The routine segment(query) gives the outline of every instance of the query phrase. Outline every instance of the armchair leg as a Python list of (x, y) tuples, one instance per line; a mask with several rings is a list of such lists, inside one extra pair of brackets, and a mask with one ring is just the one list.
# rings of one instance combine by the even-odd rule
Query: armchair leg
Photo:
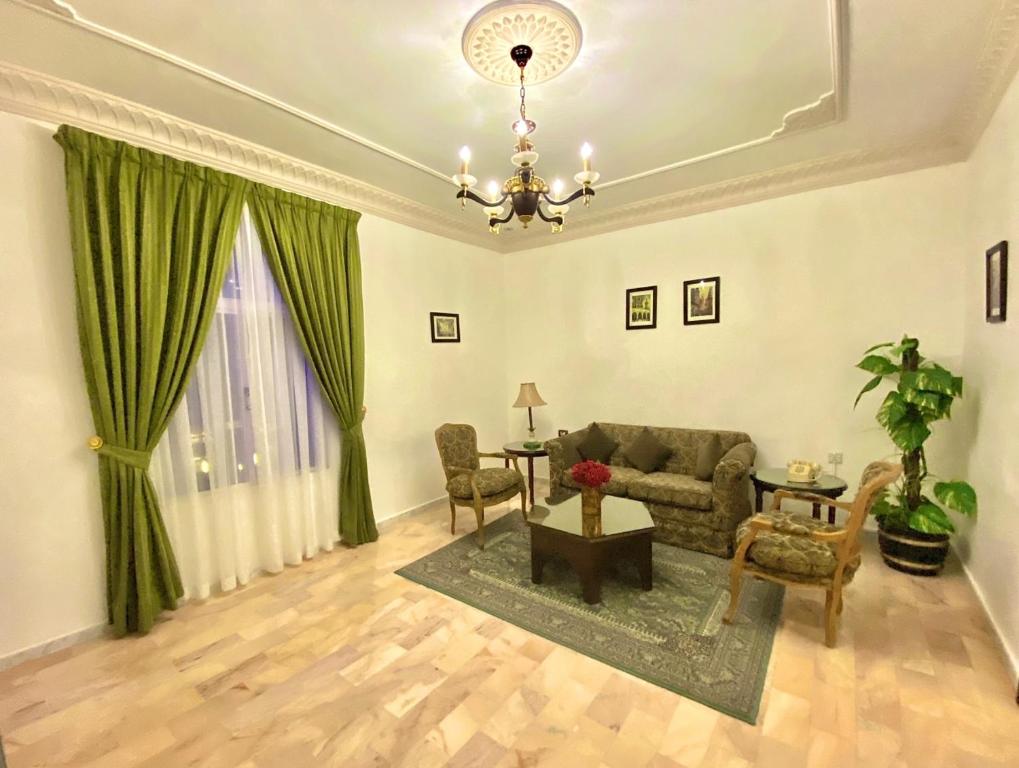
[(734, 561), (730, 570), (730, 593), (731, 597), (729, 606), (722, 619), (724, 623), (728, 624), (733, 621), (738, 607), (742, 584), (743, 560)]
[(485, 549), (484, 513), (484, 506), (476, 502), (474, 506), (477, 522), (477, 532), (480, 549)]
[(449, 503), (451, 515), (450, 531), (451, 535), (455, 534), (456, 514), (455, 504), (452, 497), (449, 498)]
[(836, 647), (837, 639), (838, 606), (841, 601), (841, 593), (836, 594), (835, 589), (826, 591), (825, 618), (825, 642), (828, 647)]

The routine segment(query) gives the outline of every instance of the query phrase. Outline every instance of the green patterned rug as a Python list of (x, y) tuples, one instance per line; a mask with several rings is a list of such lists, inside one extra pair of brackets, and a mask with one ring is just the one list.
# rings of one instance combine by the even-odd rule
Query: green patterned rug
[(473, 532), (397, 571), (400, 575), (616, 668), (749, 723), (755, 723), (784, 592), (780, 585), (754, 580), (745, 583), (737, 621), (728, 626), (720, 621), (728, 603), (728, 560), (662, 544), (653, 544), (654, 590), (643, 593), (635, 566), (623, 564), (603, 581), (602, 604), (590, 606), (581, 600), (579, 580), (566, 564), (551, 560), (545, 567), (542, 585), (531, 584), (529, 534), (519, 514), (508, 514), (488, 525), (486, 550), (479, 550)]

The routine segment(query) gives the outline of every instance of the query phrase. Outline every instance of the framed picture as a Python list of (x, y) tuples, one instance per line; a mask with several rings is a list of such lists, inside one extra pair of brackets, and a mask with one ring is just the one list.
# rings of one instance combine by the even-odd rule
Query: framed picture
[(431, 340), (434, 343), (457, 343), (461, 342), (460, 331), (459, 315), (454, 313), (448, 313), (430, 312)]
[(562, 437), (566, 436), (570, 434), (569, 430), (565, 429), (558, 429), (558, 437)]
[(656, 327), (657, 317), (657, 286), (640, 287), (626, 290), (626, 330), (641, 329), (652, 329)]
[(720, 322), (720, 276), (684, 281), (684, 325), (690, 325), (716, 323)]
[(1008, 246), (1007, 241), (1001, 241), (986, 252), (986, 322), (991, 323), (1000, 323), (1006, 321)]

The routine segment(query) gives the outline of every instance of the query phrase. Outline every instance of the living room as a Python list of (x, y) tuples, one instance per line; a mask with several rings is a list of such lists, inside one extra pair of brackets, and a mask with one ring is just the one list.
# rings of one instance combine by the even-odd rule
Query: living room
[[(1019, 2), (946, 3), (795, 0), (727, 7), (572, 2), (412, 4), (360, 8), (127, 4), (106, 0), (2, 0), (0, 13), (0, 206), (6, 286), (2, 540), (0, 544), (0, 740), (8, 765), (805, 765), (1012, 765), (1019, 760), (1019, 624), (1014, 426), (1019, 412), (1015, 320), (1008, 317), (1007, 245), (1017, 232)], [(185, 237), (145, 178), (102, 163), (113, 155), (233, 190), (213, 216), (218, 268), (188, 273), (189, 288), (131, 277)], [(947, 557), (943, 567), (880, 550), (878, 527), (921, 455), (925, 505), (904, 526)], [(619, 516), (645, 515), (650, 574), (610, 562), (589, 594), (591, 555)], [(762, 539), (803, 535), (831, 561), (818, 579), (767, 578)], [(937, 399), (920, 436), (891, 433), (877, 417), (889, 391)], [(148, 321), (167, 307), (190, 313), (197, 331), (179, 346), (184, 377), (170, 373)], [(922, 362), (952, 372), (945, 390), (925, 389), (907, 364), (916, 339)], [(709, 546), (666, 529), (724, 509)], [(589, 459), (605, 465), (617, 484), (590, 494), (571, 471)], [(342, 234), (312, 247), (297, 211), (314, 211)], [(563, 25), (552, 39), (522, 21), (511, 35), (491, 33), (507, 14)], [(129, 475), (153, 494), (113, 499), (109, 484)], [(160, 411), (128, 439), (116, 414)], [(888, 484), (868, 498), (860, 478), (882, 461)], [(542, 535), (590, 548), (534, 556)], [(549, 180), (538, 208), (528, 194), (534, 168)], [(135, 221), (148, 239), (107, 238)], [(304, 298), (340, 312), (319, 323)], [(732, 491), (720, 502), (721, 466), (731, 468)], [(139, 353), (112, 362), (113, 338)], [(660, 497), (635, 489), (646, 477), (658, 477)], [(127, 215), (152, 195), (159, 213)], [(598, 424), (609, 443), (583, 442)], [(787, 510), (808, 533), (789, 532)], [(87, 265), (109, 267), (107, 285)]]

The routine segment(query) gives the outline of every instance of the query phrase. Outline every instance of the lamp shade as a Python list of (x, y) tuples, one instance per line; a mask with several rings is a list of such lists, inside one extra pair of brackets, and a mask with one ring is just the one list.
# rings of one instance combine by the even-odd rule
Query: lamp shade
[(518, 397), (512, 407), (533, 407), (542, 406), (547, 404), (541, 397), (536, 388), (535, 383), (531, 382), (521, 383)]

